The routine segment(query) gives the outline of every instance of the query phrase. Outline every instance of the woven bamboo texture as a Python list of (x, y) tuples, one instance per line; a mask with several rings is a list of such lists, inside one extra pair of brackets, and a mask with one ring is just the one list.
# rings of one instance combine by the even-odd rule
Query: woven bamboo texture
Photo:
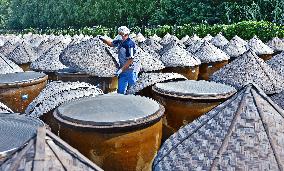
[(32, 138), (24, 145), (20, 148), (13, 154), (6, 159), (0, 166), (0, 170), (7, 171), (13, 170), (18, 171), (22, 170), (29, 171), (36, 171), (43, 170), (41, 171), (50, 170), (55, 170), (62, 171), (60, 170), (77, 171), (92, 171), (94, 170), (99, 171), (103, 170), (90, 161), (76, 150), (47, 130), (43, 127), (40, 127), (37, 132), (37, 135)]
[(284, 162), (284, 111), (268, 98), (263, 91), (250, 84), (242, 89), (235, 95), (192, 123), (187, 125), (172, 136), (164, 143), (153, 163), (153, 170), (244, 170), (283, 170)]

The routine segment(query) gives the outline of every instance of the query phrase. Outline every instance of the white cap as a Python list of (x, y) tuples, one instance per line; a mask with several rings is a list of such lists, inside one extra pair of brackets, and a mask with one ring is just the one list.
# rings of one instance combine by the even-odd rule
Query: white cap
[(130, 31), (126, 26), (122, 26), (118, 28), (118, 33), (123, 33), (124, 35), (129, 34), (130, 34)]

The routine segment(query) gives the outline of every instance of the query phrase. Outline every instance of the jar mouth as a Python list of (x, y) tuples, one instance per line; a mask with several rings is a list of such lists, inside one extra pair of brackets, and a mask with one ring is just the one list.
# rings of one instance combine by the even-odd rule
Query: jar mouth
[(186, 95), (171, 93), (164, 92), (157, 90), (153, 85), (152, 90), (154, 93), (155, 94), (163, 97), (166, 98), (179, 101), (188, 102), (204, 103), (219, 102), (223, 101), (234, 95), (237, 92), (233, 92), (221, 95), (220, 94), (216, 95), (209, 96), (201, 95), (195, 95), (197, 94), (190, 95), (188, 94)]
[(100, 124), (99, 122), (83, 123), (82, 122), (78, 123), (76, 121), (72, 121), (66, 120), (67, 119), (61, 117), (57, 110), (54, 111), (53, 115), (54, 117), (59, 123), (64, 125), (69, 128), (74, 129), (85, 131), (93, 131), (105, 133), (116, 133), (128, 131), (134, 131), (138, 129), (142, 129), (154, 124), (158, 123), (162, 118), (164, 116), (165, 108), (161, 105), (160, 104), (160, 109), (156, 112), (150, 116), (146, 118), (140, 119), (133, 121), (126, 121), (122, 122), (110, 123), (108, 125), (105, 123)]
[[(100, 101), (99, 97), (87, 97), (85, 98), (78, 99), (66, 104), (62, 105), (55, 110), (53, 114), (56, 120), (66, 125), (73, 126), (77, 128), (103, 129), (124, 128), (134, 127), (146, 125), (150, 123), (156, 122), (161, 119), (164, 114), (164, 107), (157, 102), (153, 100), (148, 102), (155, 102), (154, 106), (150, 106), (151, 109), (144, 111), (137, 115), (130, 115), (136, 113), (143, 109), (131, 110), (130, 108), (128, 112), (121, 108), (117, 110), (111, 106), (112, 102), (110, 103), (105, 103), (104, 106), (109, 106), (109, 111), (100, 112), (101, 110), (100, 108), (96, 108), (96, 105), (102, 104), (105, 101)], [(82, 109), (83, 106), (80, 105), (80, 103), (84, 103), (88, 106), (87, 109)], [(110, 97), (106, 97), (105, 100), (111, 99), (113, 95), (107, 95)], [(77, 109), (73, 109), (77, 106), (81, 106)], [(151, 100), (145, 97), (144, 96), (145, 100)], [(137, 101), (143, 105), (144, 107), (143, 102)], [(129, 97), (135, 95), (126, 95)], [(118, 115), (113, 116), (116, 112)], [(130, 100), (129, 103), (133, 103)], [(127, 96), (125, 95), (119, 95), (122, 96)], [(120, 100), (118, 99), (112, 101)], [(133, 104), (129, 104), (130, 106)]]
[(48, 75), (38, 72), (29, 71), (27, 72), (11, 73), (3, 75), (3, 78), (0, 77), (1, 82), (0, 83), (0, 88), (4, 88), (9, 87), (9, 88), (13, 87), (17, 87), (21, 86), (23, 87), (32, 85), (40, 83), (45, 81), (48, 79)]
[[(165, 83), (158, 83), (152, 87), (152, 91), (153, 91), (158, 94), (165, 96), (177, 98), (187, 100), (185, 99), (202, 100), (217, 100), (226, 99), (236, 93), (236, 89), (230, 86), (217, 83), (213, 82), (204, 81), (202, 80), (198, 81), (188, 80), (184, 80), (186, 81), (181, 81)], [(219, 88), (223, 88), (220, 90), (215, 90)], [(206, 88), (201, 88), (199, 87), (203, 86)], [(206, 87), (209, 86), (209, 88)]]

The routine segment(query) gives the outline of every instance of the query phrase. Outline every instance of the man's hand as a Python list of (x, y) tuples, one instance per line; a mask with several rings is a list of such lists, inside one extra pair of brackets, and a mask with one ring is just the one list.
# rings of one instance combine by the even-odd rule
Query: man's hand
[(99, 39), (104, 43), (111, 47), (114, 47), (113, 43), (112, 45), (112, 40), (105, 39), (103, 36), (99, 35), (98, 38)]
[(117, 77), (122, 73), (122, 69), (119, 69), (114, 75)]

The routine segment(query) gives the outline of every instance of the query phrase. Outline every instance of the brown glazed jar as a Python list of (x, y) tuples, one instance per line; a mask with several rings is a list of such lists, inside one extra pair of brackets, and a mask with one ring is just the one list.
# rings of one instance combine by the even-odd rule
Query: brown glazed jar
[(274, 55), (275, 54), (262, 54), (257, 56), (259, 56), (259, 57), (265, 61), (267, 61), (271, 59)]
[(31, 62), (27, 63), (21, 64), (18, 64), (20, 68), (21, 67), (23, 70), (24, 71), (30, 71), (31, 70), (30, 67)]
[(213, 73), (217, 71), (221, 68), (227, 64), (228, 64), (228, 60), (225, 60), (221, 61), (206, 63), (202, 63), (199, 68), (199, 74), (198, 79), (201, 80), (209, 80), (209, 78)]
[(12, 73), (0, 75), (0, 101), (17, 113), (24, 113), (25, 110), (28, 105), (38, 96), (42, 89), (44, 89), (47, 83), (48, 76), (46, 74), (42, 73), (29, 71), (29, 72)]
[(162, 131), (162, 123), (161, 118), (164, 112), (164, 108), (155, 101), (145, 97), (130, 95), (121, 95), (114, 94), (95, 97), (82, 98), (60, 106), (54, 112), (54, 117), (60, 125), (59, 132), (59, 136), (103, 169), (111, 171), (121, 171), (150, 170), (155, 155), (156, 155), (161, 143)]
[(201, 80), (202, 81), (187, 80), (183, 81), (180, 81), (164, 83), (158, 83), (152, 87), (154, 98), (162, 104), (165, 108), (165, 116), (163, 122), (165, 129), (168, 131), (163, 133), (163, 139), (169, 138), (164, 136), (169, 136), (175, 132), (181, 127), (191, 122), (200, 116), (209, 111), (216, 106), (224, 101), (236, 92), (236, 89), (230, 86), (218, 83)]

